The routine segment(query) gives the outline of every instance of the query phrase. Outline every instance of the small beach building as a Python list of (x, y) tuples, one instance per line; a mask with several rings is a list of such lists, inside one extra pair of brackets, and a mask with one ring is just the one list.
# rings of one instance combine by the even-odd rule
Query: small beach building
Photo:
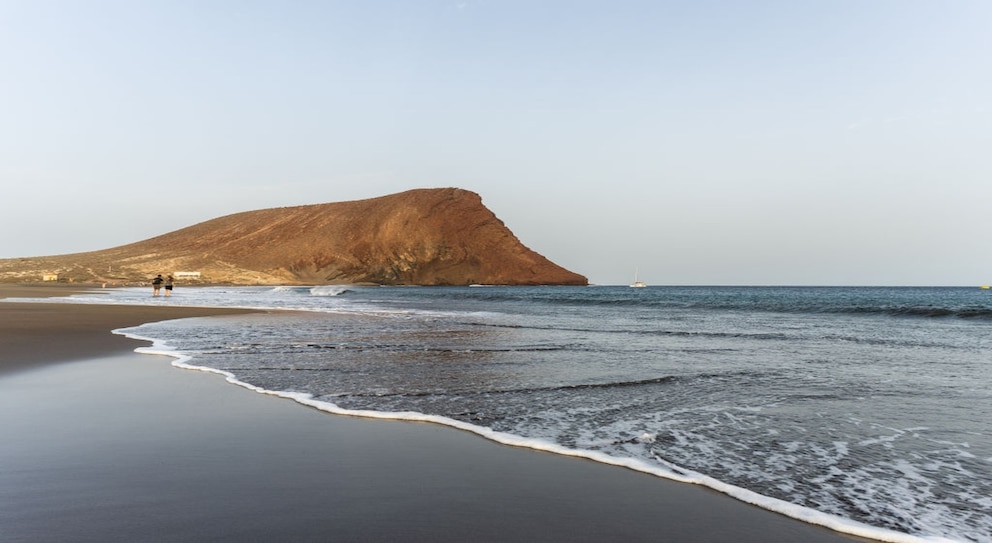
[(199, 280), (201, 277), (201, 273), (198, 271), (178, 271), (173, 273), (174, 278), (178, 280)]
[(47, 273), (42, 275), (42, 280), (45, 282), (57, 282), (59, 279), (59, 274), (57, 273)]

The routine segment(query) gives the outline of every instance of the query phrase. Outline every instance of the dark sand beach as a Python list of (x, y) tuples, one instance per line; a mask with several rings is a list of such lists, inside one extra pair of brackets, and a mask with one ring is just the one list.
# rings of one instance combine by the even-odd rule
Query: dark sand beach
[[(239, 313), (245, 313), (241, 310), (202, 308), (184, 308), (162, 305), (137, 308), (122, 306), (14, 302), (5, 305), (0, 321), (0, 375), (30, 367), (119, 352), (132, 352), (140, 343), (112, 333), (114, 329), (134, 326), (144, 323), (186, 317)], [(0, 304), (4, 298), (38, 298), (61, 297), (97, 290), (63, 285), (53, 286), (36, 285), (18, 286), (0, 284)]]
[[(143, 343), (111, 334), (111, 329), (165, 319), (226, 313), (222, 310), (169, 307), (136, 307), (0, 302), (0, 520), (1, 541), (703, 541), (822, 542), (863, 541), (750, 506), (706, 488), (672, 482), (622, 468), (496, 444), (471, 434), (435, 425), (332, 416), (284, 399), (263, 395), (227, 383), (217, 375), (175, 369), (167, 357), (133, 354)], [(0, 297), (40, 296), (41, 290), (0, 287)]]

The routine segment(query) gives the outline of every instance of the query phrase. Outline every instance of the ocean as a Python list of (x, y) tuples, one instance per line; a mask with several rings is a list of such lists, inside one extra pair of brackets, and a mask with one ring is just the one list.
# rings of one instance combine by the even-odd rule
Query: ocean
[(590, 458), (681, 481), (705, 485), (762, 507), (842, 531), (887, 541), (942, 540), (992, 542), (992, 293), (977, 288), (771, 287), (219, 287), (185, 288), (180, 285), (172, 298), (151, 298), (149, 289), (115, 289), (73, 298), (80, 302), (252, 307), (271, 311), (241, 315), (169, 321), (118, 331), (156, 341), (144, 351), (174, 355), (179, 366), (216, 372), (260, 392), (275, 393), (330, 412), (436, 422), (468, 430), (503, 443)]

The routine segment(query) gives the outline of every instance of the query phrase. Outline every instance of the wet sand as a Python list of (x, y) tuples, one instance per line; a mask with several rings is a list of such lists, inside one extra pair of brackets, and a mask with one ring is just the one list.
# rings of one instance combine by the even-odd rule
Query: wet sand
[(99, 289), (64, 285), (33, 285), (25, 286), (0, 284), (0, 303), (4, 308), (0, 316), (0, 376), (34, 366), (62, 362), (109, 353), (130, 352), (143, 344), (112, 333), (114, 329), (139, 325), (143, 323), (186, 317), (240, 313), (245, 310), (164, 306), (132, 307), (127, 306), (16, 302), (2, 303), (5, 298), (45, 298), (62, 297), (89, 292), (99, 292)]
[(167, 357), (131, 353), (144, 343), (109, 334), (110, 329), (169, 318), (225, 313), (212, 309), (7, 303), (0, 302), (0, 371), (0, 539), (6, 541), (706, 541), (821, 542), (862, 541), (744, 504), (706, 488), (672, 482), (613, 466), (496, 444), (475, 435), (440, 426), (335, 416), (226, 383), (216, 375), (174, 368)]

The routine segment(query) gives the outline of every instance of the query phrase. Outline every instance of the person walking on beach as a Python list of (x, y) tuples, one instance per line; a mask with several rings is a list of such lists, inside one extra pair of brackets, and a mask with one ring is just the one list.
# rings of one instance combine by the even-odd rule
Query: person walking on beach
[(167, 297), (171, 296), (173, 288), (174, 280), (173, 275), (170, 274), (166, 276), (164, 288), (165, 286), (165, 296)]
[(159, 274), (152, 280), (153, 292), (153, 296), (157, 297), (160, 293), (160, 289), (164, 281), (161, 274)]

